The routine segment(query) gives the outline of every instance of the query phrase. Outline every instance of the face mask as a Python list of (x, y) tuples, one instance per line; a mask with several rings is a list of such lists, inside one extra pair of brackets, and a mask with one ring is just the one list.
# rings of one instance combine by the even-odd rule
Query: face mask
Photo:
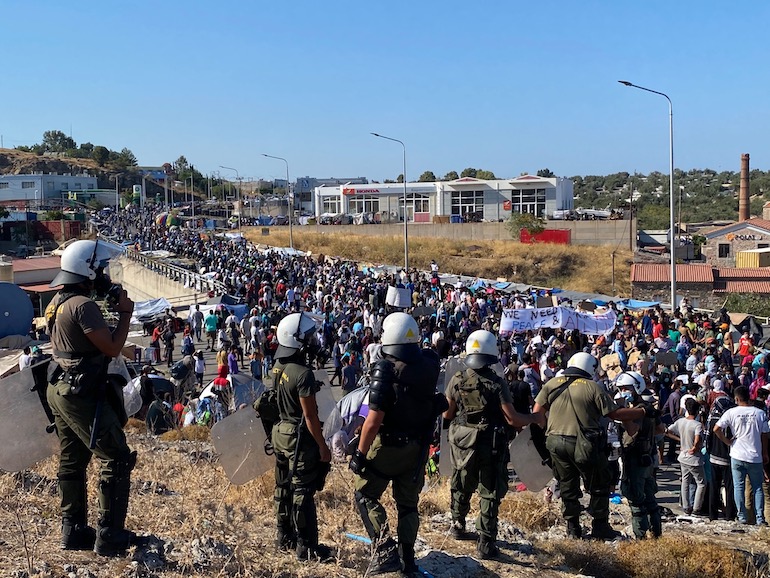
[(681, 387), (680, 388), (680, 393), (685, 394), (687, 392), (687, 388), (683, 386)]
[(632, 392), (625, 390), (624, 390), (620, 392), (623, 399), (625, 400), (626, 404), (631, 404), (634, 400), (634, 396)]

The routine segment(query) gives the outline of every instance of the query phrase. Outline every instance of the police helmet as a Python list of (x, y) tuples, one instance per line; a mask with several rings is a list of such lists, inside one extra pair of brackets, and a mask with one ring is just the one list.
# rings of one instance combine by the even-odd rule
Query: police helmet
[(592, 379), (594, 376), (598, 367), (598, 360), (590, 354), (586, 352), (577, 352), (567, 361), (567, 367), (579, 370), (587, 377)]
[(387, 316), (383, 322), (382, 327), (382, 352), (386, 354), (406, 362), (413, 361), (420, 353), (420, 336), (418, 324), (413, 317), (403, 312), (395, 312)]
[(486, 366), (492, 365), (498, 361), (498, 352), (497, 339), (491, 332), (484, 330), (477, 330), (470, 334), (466, 341), (466, 345), (465, 349), (466, 353), (465, 364), (472, 369), (480, 369)]
[(302, 312), (291, 314), (283, 318), (279, 323), (277, 327), (277, 333), (278, 347), (275, 354), (275, 358), (285, 358), (290, 357), (309, 345), (315, 336), (316, 330), (316, 322), (313, 317)]
[(621, 388), (633, 388), (637, 395), (641, 395), (646, 386), (644, 378), (639, 372), (633, 371), (628, 371), (620, 374), (615, 383), (616, 387)]
[(54, 287), (59, 285), (76, 284), (88, 280), (94, 280), (97, 276), (97, 271), (106, 267), (109, 260), (114, 257), (123, 253), (123, 248), (98, 240), (83, 240), (77, 241), (66, 247), (61, 257), (60, 266), (61, 270), (51, 282), (49, 286)]

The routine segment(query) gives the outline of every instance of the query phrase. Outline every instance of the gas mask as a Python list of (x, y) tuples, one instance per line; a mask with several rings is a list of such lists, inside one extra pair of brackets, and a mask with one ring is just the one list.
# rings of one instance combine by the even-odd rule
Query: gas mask
[(96, 271), (96, 276), (93, 282), (93, 289), (96, 299), (105, 300), (111, 305), (115, 307), (120, 299), (120, 294), (122, 290), (122, 285), (113, 283), (109, 276), (105, 273), (103, 268), (99, 267)]

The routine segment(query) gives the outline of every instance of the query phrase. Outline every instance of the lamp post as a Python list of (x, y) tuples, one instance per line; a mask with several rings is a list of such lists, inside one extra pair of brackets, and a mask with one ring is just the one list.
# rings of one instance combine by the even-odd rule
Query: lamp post
[(294, 250), (293, 239), (293, 227), (294, 205), (294, 201), (292, 193), (291, 193), (289, 177), (289, 168), (288, 161), (284, 158), (263, 153), (262, 156), (283, 161), (286, 166), (286, 191), (290, 209), (289, 212), (289, 232), (290, 248)]
[(119, 177), (122, 176), (122, 172), (114, 175), (115, 181), (115, 207), (116, 215), (119, 210)]
[(641, 90), (662, 96), (668, 101), (669, 107), (669, 129), (670, 191), (670, 252), (671, 256), (670, 261), (670, 294), (672, 313), (676, 308), (676, 250), (678, 243), (677, 231), (675, 229), (674, 175), (674, 156), (673, 133), (673, 107), (672, 102), (668, 95), (664, 93), (634, 84), (628, 81), (620, 80), (618, 82), (626, 86)]
[(408, 277), (409, 271), (408, 246), (408, 223), (407, 200), (407, 186), (406, 163), (406, 153), (405, 144), (400, 140), (372, 132), (371, 134), (376, 137), (392, 141), (401, 144), (403, 151), (403, 191), (404, 213), (404, 271)]
[[(239, 183), (238, 190), (237, 199), (240, 200), (240, 190), (241, 178), (237, 169), (220, 165), (220, 169), (221, 168), (234, 171), (236, 174), (236, 179)], [(238, 215), (238, 229), (240, 232), (241, 226), (241, 219), (242, 207), (240, 207)]]
[[(193, 191), (194, 183), (194, 176), (195, 175), (191, 174), (190, 179), (190, 195), (191, 213), (193, 224), (193, 228), (198, 228), (195, 225), (195, 220), (194, 197)], [(185, 181), (186, 183), (186, 178)]]

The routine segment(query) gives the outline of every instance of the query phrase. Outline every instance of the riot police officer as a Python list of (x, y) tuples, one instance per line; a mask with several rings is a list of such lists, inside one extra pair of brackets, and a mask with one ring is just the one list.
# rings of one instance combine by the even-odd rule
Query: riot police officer
[[(110, 358), (119, 356), (126, 339), (134, 304), (121, 287), (112, 285), (104, 271), (109, 259), (119, 254), (120, 250), (101, 241), (76, 241), (66, 248), (61, 258), (61, 270), (50, 286), (63, 285), (47, 309), (46, 314), (53, 350), (53, 360), (60, 366), (53, 375), (47, 393), (61, 447), (58, 475), (62, 515), (62, 548), (72, 550), (94, 549), (97, 554), (108, 556), (122, 555), (136, 539), (136, 535), (124, 528), (129, 500), (130, 474), (136, 463), (136, 453), (129, 450), (123, 430), (127, 419), (123, 405), (120, 385), (106, 375)], [(93, 455), (100, 461), (99, 516), (96, 530), (87, 523), (86, 469)], [(119, 317), (118, 326), (110, 330), (97, 303), (90, 297), (95, 292), (97, 297), (108, 297)]]
[[(612, 399), (593, 379), (598, 366), (598, 359), (585, 352), (578, 352), (568, 360), (567, 367), (561, 376), (554, 377), (546, 383), (536, 397), (533, 413), (544, 413), (549, 410), (546, 433), (546, 446), (551, 456), (554, 476), (560, 484), (563, 516), (567, 523), (567, 536), (582, 539), (582, 530), (579, 519), (582, 507), (579, 501), (582, 496), (580, 485), (581, 477), (590, 495), (590, 510), (593, 517), (592, 528), (592, 537), (599, 539), (615, 539), (619, 534), (609, 525), (609, 499), (611, 476), (607, 463), (606, 440), (606, 429), (601, 421), (604, 416), (624, 422), (643, 418), (647, 413), (654, 414), (654, 410), (639, 408), (620, 408)], [(634, 431), (635, 425), (624, 423), (628, 431)]]
[[(624, 431), (622, 438), (623, 471), (621, 477), (621, 492), (628, 499), (632, 516), (632, 528), (636, 539), (644, 539), (649, 529), (654, 537), (660, 537), (662, 533), (661, 513), (656, 498), (657, 486), (654, 474), (654, 456), (657, 451), (655, 436), (665, 434), (665, 428), (657, 413), (635, 421), (636, 431)], [(619, 374), (615, 384), (627, 407), (653, 407), (641, 397), (646, 386), (643, 376), (634, 370)]]
[(509, 434), (508, 426), (521, 427), (537, 422), (541, 416), (523, 415), (515, 411), (507, 382), (495, 373), (491, 366), (498, 362), (498, 349), (496, 336), (487, 330), (477, 330), (469, 335), (466, 342), (465, 370), (454, 373), (446, 388), (445, 395), (449, 406), (443, 416), (445, 420), (452, 420), (449, 428), (450, 458), (453, 469), (451, 480), (451, 499), (452, 533), (456, 539), (470, 539), (465, 527), (465, 520), (470, 508), (470, 499), (475, 490), (479, 492), (480, 509), (476, 524), (478, 534), (477, 551), (482, 559), (495, 558), (499, 553), (496, 545), (498, 508), (508, 489), (507, 464), (509, 460), (508, 448)]
[(317, 350), (316, 321), (305, 312), (290, 314), (280, 321), (277, 328), (278, 347), (275, 356), (277, 361), (272, 370), (273, 382), (276, 389), (280, 421), (273, 426), (272, 441), (275, 451), (276, 465), (275, 472), (276, 484), (274, 497), (277, 522), (276, 546), (280, 549), (295, 549), (296, 557), (302, 561), (313, 560), (326, 561), (331, 558), (331, 549), (318, 543), (318, 522), (314, 496), (328, 470), (331, 454), (324, 439), (315, 398), (318, 387), (308, 359)]
[[(357, 449), (349, 464), (355, 475), (355, 499), (365, 527), (374, 544), (374, 554), (367, 573), (373, 575), (401, 570), (408, 575), (418, 572), (414, 549), (419, 525), (418, 500), (423, 483), (428, 450), (438, 415), (447, 408), (446, 398), (435, 390), (439, 372), (439, 359), (434, 351), (420, 348), (418, 324), (407, 313), (397, 312), (389, 315), (383, 322), (382, 345), (383, 358), (372, 365), (369, 398), (369, 412), (363, 425)], [(397, 544), (389, 534), (386, 513), (379, 499), (391, 481), (398, 512)]]

